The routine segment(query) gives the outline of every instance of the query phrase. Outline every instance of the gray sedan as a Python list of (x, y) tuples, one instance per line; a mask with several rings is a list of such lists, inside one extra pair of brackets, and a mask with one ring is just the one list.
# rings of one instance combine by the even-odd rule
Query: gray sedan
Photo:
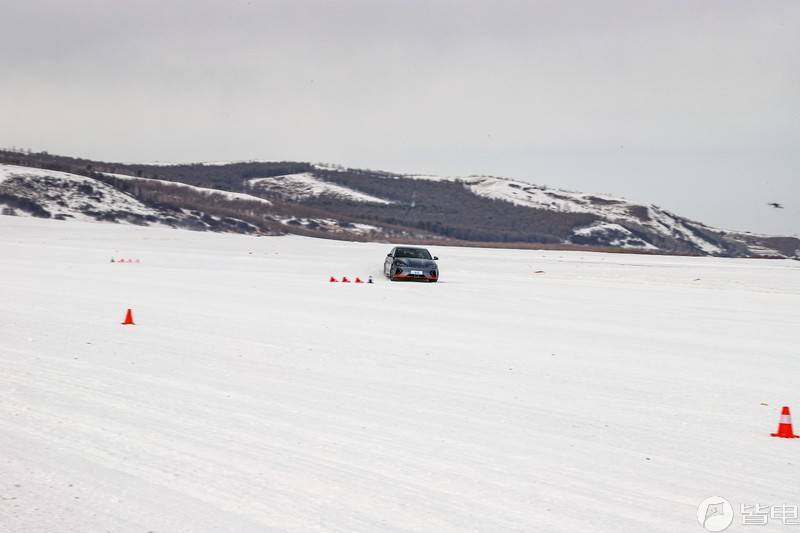
[(439, 272), (437, 263), (438, 257), (433, 257), (427, 249), (415, 247), (394, 247), (387, 256), (384, 263), (384, 273), (391, 281), (406, 280), (411, 280), (433, 282), (438, 281), (439, 276)]

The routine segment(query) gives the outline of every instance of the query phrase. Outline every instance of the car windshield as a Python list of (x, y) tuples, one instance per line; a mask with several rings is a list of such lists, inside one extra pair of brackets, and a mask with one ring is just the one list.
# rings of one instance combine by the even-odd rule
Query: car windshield
[(397, 258), (408, 258), (425, 259), (429, 260), (432, 258), (430, 254), (426, 249), (418, 248), (397, 248), (394, 257)]

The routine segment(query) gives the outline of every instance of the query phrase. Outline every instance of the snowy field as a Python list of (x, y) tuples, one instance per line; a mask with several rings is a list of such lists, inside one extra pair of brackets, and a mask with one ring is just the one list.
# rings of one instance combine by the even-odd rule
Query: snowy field
[[(742, 526), (739, 504), (800, 504), (800, 440), (774, 439), (781, 405), (790, 405), (800, 422), (800, 262), (432, 247), (441, 260), (441, 284), (388, 283), (380, 274), (389, 245), (339, 242), (296, 237), (252, 237), (106, 224), (0, 217), (0, 530), (4, 533), (187, 532), (703, 532), (696, 519), (697, 505), (710, 495), (728, 498), (738, 512), (730, 531), (793, 531), (773, 520), (763, 527)], [(375, 285), (329, 284), (328, 276), (375, 276)], [(119, 325), (129, 306), (138, 325)], [(110, 263), (111, 257), (139, 259), (140, 263)]]

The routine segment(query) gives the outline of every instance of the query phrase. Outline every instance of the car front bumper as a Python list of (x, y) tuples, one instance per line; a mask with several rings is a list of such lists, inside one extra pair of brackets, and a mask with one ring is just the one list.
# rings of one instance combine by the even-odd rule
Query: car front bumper
[(423, 281), (434, 282), (438, 281), (438, 272), (434, 275), (429, 272), (425, 271), (421, 274), (413, 274), (407, 271), (399, 272), (395, 272), (389, 277), (393, 281)]

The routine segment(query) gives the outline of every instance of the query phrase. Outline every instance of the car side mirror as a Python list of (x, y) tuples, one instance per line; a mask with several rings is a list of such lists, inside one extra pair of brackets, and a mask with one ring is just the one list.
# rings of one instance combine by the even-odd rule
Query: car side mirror
[(390, 253), (386, 255), (388, 256), (386, 257), (392, 257), (392, 254)]
[(436, 256), (434, 256), (433, 259), (434, 261), (438, 261), (440, 259)]

